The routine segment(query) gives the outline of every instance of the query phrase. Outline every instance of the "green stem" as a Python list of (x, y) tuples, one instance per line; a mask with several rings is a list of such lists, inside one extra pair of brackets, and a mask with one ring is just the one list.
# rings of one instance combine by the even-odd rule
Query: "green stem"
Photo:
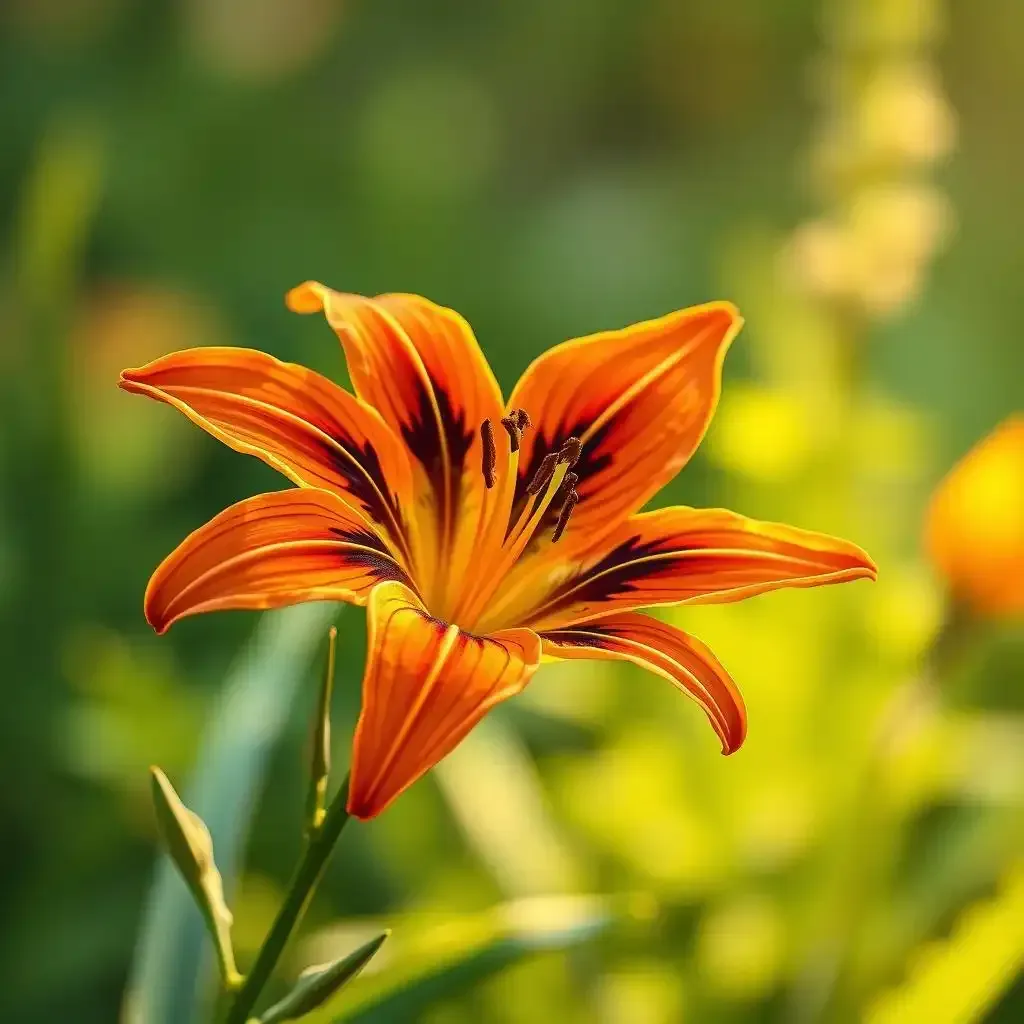
[(288, 941), (299, 922), (323, 873), (328, 858), (349, 817), (346, 807), (350, 780), (346, 777), (328, 810), (320, 827), (311, 833), (309, 841), (289, 886), (287, 894), (250, 970), (229, 1009), (225, 1024), (246, 1024), (254, 1006), (275, 968)]

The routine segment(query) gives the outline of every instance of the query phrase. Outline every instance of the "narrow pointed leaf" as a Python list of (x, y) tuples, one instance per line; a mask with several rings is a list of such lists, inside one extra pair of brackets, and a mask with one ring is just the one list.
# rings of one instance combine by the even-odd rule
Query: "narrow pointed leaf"
[(326, 799), (330, 768), (330, 714), (335, 668), (337, 629), (332, 625), (329, 631), (328, 661), (317, 704), (311, 737), (310, 786), (307, 802), (307, 828), (310, 833), (319, 829), (325, 815)]
[(240, 980), (235, 964), (230, 934), (232, 916), (224, 897), (223, 882), (214, 860), (213, 843), (208, 829), (202, 819), (183, 804), (165, 774), (158, 767), (151, 767), (152, 790), (158, 825), (168, 852), (189, 888), (205, 920), (214, 943), (225, 987), (234, 988)]
[(295, 986), (286, 996), (259, 1017), (260, 1024), (279, 1024), (286, 1021), (297, 1020), (324, 1004), (361, 971), (381, 947), (391, 932), (385, 931), (346, 956), (332, 963), (308, 968), (301, 974)]

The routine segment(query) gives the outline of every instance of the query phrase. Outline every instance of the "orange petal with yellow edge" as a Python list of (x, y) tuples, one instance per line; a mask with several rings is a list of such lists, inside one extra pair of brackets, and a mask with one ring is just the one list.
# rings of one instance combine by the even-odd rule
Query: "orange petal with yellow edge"
[(720, 740), (725, 754), (733, 753), (742, 745), (746, 734), (746, 713), (741, 695), (727, 672), (711, 651), (699, 640), (668, 624), (642, 614), (624, 614), (587, 625), (542, 634), (544, 655), (561, 659), (588, 659), (628, 661), (668, 679), (674, 685), (701, 705)]
[(264, 353), (242, 348), (212, 347), (179, 351), (121, 374), (121, 388), (168, 403), (205, 430), (238, 451), (257, 456), (301, 486), (325, 488), (343, 494), (398, 541), (402, 534), (400, 508), (411, 503), (412, 477), (404, 446), (373, 409), (324, 377), (300, 365), (282, 362)]
[[(487, 417), (497, 426), (503, 412), (500, 389), (468, 323), (457, 313), (414, 294), (387, 294), (372, 298), (337, 292), (317, 282), (306, 282), (289, 292), (286, 300), (291, 310), (306, 313), (322, 310), (343, 345), (355, 393), (378, 410), (391, 428), (403, 438), (417, 464), (422, 530), (426, 535), (418, 561), (426, 563), (421, 574), (425, 593), (444, 567), (448, 576), (451, 551), (470, 547), (458, 539), (474, 537), (483, 502), (481, 422)], [(435, 592), (438, 604), (445, 596)]]
[[(579, 503), (560, 542), (562, 549), (580, 550), (615, 528), (621, 519), (637, 510), (685, 465), (702, 439), (718, 401), (724, 355), (743, 322), (732, 303), (716, 302), (687, 309), (620, 330), (604, 332), (564, 343), (539, 357), (526, 371), (512, 394), (509, 405), (526, 409), (536, 427), (523, 438), (516, 505), (524, 504), (528, 484), (546, 454), (557, 450), (570, 435), (584, 442), (577, 466)], [(547, 538), (560, 510), (553, 506), (542, 534)]]
[(398, 583), (383, 583), (372, 591), (368, 605), (368, 658), (363, 681), (363, 707), (355, 733), (348, 804), (349, 813), (366, 820), (376, 815), (455, 747), (493, 706), (523, 690), (541, 660), (540, 638), (527, 629), (512, 629), (481, 638), (430, 616), (409, 588)]
[(160, 634), (181, 617), (212, 611), (234, 609), (269, 609), (306, 601), (329, 600), (363, 604), (373, 587), (384, 580), (407, 580), (407, 576), (386, 543), (365, 517), (335, 494), (309, 487), (253, 496), (230, 507), (188, 536), (156, 569), (147, 587), (144, 605), (147, 620)]
[(829, 535), (781, 524), (754, 520), (728, 510), (676, 507), (631, 517), (604, 541), (605, 552), (568, 578), (517, 620), (538, 630), (554, 629), (629, 609), (683, 603), (730, 603), (779, 588), (820, 586), (876, 576), (876, 565), (858, 545)]

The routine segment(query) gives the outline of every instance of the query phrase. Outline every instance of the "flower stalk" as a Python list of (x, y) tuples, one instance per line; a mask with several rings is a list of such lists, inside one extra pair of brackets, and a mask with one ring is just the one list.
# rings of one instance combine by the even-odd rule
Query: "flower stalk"
[(246, 1024), (263, 989), (273, 973), (284, 950), (312, 897), (331, 853), (350, 816), (346, 808), (348, 797), (348, 777), (346, 777), (326, 812), (319, 828), (311, 832), (300, 862), (289, 885), (285, 898), (252, 966), (227, 1013), (224, 1024)]

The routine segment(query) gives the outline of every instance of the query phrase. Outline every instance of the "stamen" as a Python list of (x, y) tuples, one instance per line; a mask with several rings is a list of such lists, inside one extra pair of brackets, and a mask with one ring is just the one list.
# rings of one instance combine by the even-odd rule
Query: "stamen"
[(481, 426), (482, 454), (482, 470), (486, 487), (489, 489), (493, 487), (496, 481), (495, 473), (497, 458), (493, 427), (490, 419), (485, 419)]
[[(513, 524), (509, 521), (516, 504), (517, 484), (523, 432), (534, 425), (524, 409), (513, 409), (499, 421), (510, 437), (509, 472), (502, 475), (493, 503), (489, 500), (489, 512), (480, 518), (476, 540), (483, 550), (485, 564), (479, 567), (480, 585), (469, 589), (456, 604), (454, 619), (475, 622), (500, 583), (525, 550), (553, 504), (561, 503), (552, 536), (552, 543), (560, 539), (580, 498), (576, 488), (580, 475), (571, 471), (581, 458), (584, 443), (577, 437), (569, 437), (556, 449), (543, 456), (526, 488), (526, 494)], [(483, 473), (489, 488), (496, 483), (494, 433), (490, 421), (486, 420), (481, 428), (484, 445)]]
[(502, 418), (501, 422), (509, 435), (510, 441), (510, 447), (512, 452), (518, 452), (520, 445), (520, 433), (517, 414), (514, 413)]
[(577, 463), (582, 453), (582, 443), (577, 437), (569, 437), (563, 444), (558, 453), (558, 462), (567, 464), (571, 467)]
[[(507, 531), (499, 552), (500, 560), (481, 570), (481, 576), (490, 582), (469, 599), (467, 608), (460, 610), (463, 617), (469, 621), (475, 621), (484, 605), (493, 594), (498, 583), (503, 580), (529, 543), (547, 512), (555, 496), (560, 490), (568, 469), (564, 462), (560, 462), (557, 454), (552, 454), (550, 464), (552, 470), (543, 474), (540, 470), (531, 485), (539, 478), (544, 481), (538, 489), (542, 491), (533, 502), (525, 502), (516, 523)], [(507, 487), (510, 480), (515, 481), (514, 472), (502, 480), (502, 486)], [(518, 461), (519, 453), (514, 453), (511, 458)]]
[(579, 500), (579, 496), (575, 489), (570, 489), (565, 499), (559, 514), (552, 536), (552, 542), (557, 542), (562, 535), (567, 525), (572, 512)]
[(541, 492), (550, 480), (553, 474), (559, 459), (558, 453), (550, 453), (544, 457), (528, 486), (526, 493), (530, 495), (535, 495)]

